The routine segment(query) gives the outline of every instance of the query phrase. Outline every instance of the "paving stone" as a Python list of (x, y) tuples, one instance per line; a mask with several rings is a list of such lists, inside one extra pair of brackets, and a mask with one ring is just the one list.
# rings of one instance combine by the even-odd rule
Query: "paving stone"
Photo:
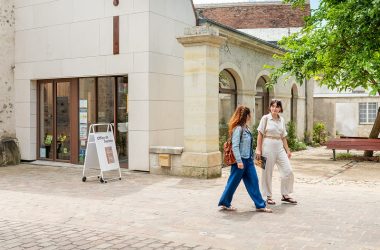
[(98, 249), (109, 249), (114, 245), (109, 243), (105, 243), (103, 244), (102, 244), (96, 247)]
[(276, 168), (273, 177), (273, 197), (278, 202), (273, 208), (274, 214), (253, 213), (252, 203), (242, 183), (234, 194), (233, 205), (239, 208), (237, 212), (228, 213), (219, 211), (216, 205), (225, 186), (229, 173), (228, 168), (224, 169), (222, 178), (207, 180), (152, 175), (123, 170), (124, 180), (101, 185), (97, 182), (80, 182), (81, 168), (68, 168), (35, 166), (24, 164), (12, 167), (0, 168), (0, 208), (0, 246), (30, 249), (56, 248), (61, 249), (139, 249), (143, 248), (162, 249), (285, 249), (377, 249), (380, 244), (380, 219), (377, 215), (380, 204), (380, 165), (369, 163), (347, 164), (348, 162), (334, 162), (329, 159), (332, 152), (320, 148), (294, 154), (291, 161), (295, 174), (295, 191), (293, 195), (300, 203), (295, 207), (280, 202), (280, 177)]
[(113, 249), (127, 249), (128, 248), (128, 244), (123, 243), (125, 244), (120, 243), (115, 245), (114, 244)]
[(146, 246), (148, 244), (146, 242), (142, 241), (143, 242), (139, 241), (141, 242), (136, 243), (130, 246), (136, 248), (141, 248)]

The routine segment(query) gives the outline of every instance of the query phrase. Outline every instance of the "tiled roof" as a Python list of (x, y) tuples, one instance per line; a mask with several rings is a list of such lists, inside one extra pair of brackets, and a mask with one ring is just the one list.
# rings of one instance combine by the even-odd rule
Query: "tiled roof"
[(274, 28), (303, 27), (304, 25), (304, 17), (310, 15), (310, 4), (306, 5), (304, 10), (297, 8), (293, 8), (289, 5), (276, 2), (266, 2), (254, 3), (251, 2), (247, 3), (221, 4), (195, 5), (198, 15), (236, 29)]

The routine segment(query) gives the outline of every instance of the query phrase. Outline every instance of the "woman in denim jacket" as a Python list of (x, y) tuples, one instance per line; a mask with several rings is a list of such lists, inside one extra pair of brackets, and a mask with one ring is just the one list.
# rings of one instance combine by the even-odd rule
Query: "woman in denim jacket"
[(258, 178), (253, 162), (252, 135), (247, 125), (251, 119), (250, 108), (243, 106), (238, 106), (229, 122), (229, 135), (232, 136), (232, 148), (236, 161), (237, 162), (231, 165), (231, 172), (224, 191), (218, 205), (222, 207), (222, 209), (232, 211), (236, 210), (236, 208), (232, 207), (231, 202), (234, 194), (241, 180), (242, 179), (250, 196), (255, 204), (256, 211), (265, 212), (272, 212), (272, 210), (266, 207), (266, 202), (262, 197), (259, 189)]

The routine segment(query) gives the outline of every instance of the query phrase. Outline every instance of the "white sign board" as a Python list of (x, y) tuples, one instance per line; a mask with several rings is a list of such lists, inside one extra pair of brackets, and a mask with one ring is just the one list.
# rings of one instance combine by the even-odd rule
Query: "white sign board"
[(119, 169), (119, 164), (118, 157), (116, 149), (114, 137), (112, 132), (99, 132), (94, 135), (98, 158), (101, 170), (103, 171), (107, 171)]
[[(119, 179), (121, 179), (120, 165), (119, 163), (112, 126), (111, 124), (92, 124), (89, 129), (88, 140), (86, 149), (84, 166), (83, 173), (84, 182), (86, 179), (85, 174), (85, 170), (91, 168), (100, 168), (102, 180), (104, 180), (103, 171), (119, 170)], [(95, 132), (95, 126), (107, 126), (107, 132)]]

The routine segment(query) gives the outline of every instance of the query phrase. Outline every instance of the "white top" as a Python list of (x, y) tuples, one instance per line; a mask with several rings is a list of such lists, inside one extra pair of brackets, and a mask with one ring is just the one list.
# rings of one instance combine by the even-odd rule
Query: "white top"
[[(261, 118), (260, 123), (257, 129), (260, 132), (264, 135), (278, 137), (286, 137), (288, 133), (287, 133), (285, 125), (285, 121), (283, 117), (279, 115), (279, 119), (274, 119), (271, 114), (270, 112), (269, 114), (265, 115)], [(266, 132), (267, 133), (264, 133), (265, 123), (266, 118), (267, 119)]]

